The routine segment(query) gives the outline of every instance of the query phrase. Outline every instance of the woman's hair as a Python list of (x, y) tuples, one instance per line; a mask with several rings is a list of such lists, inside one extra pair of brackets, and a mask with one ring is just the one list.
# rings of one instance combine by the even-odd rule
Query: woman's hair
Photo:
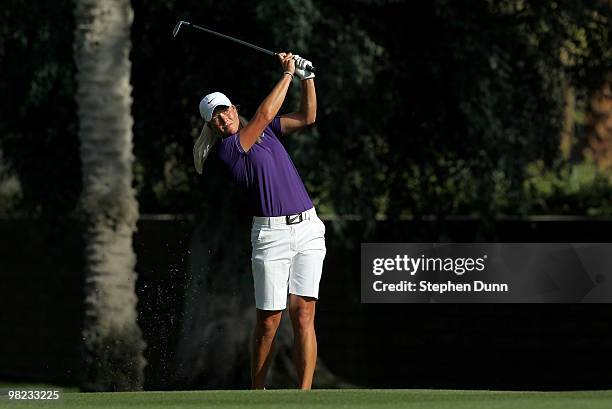
[[(217, 139), (221, 138), (221, 134), (217, 133), (208, 123), (205, 123), (199, 136), (194, 143), (193, 153), (194, 159), (194, 163), (196, 170), (199, 174), (202, 174), (204, 163), (215, 143)], [(245, 127), (248, 122), (244, 117), (239, 115), (240, 126)]]

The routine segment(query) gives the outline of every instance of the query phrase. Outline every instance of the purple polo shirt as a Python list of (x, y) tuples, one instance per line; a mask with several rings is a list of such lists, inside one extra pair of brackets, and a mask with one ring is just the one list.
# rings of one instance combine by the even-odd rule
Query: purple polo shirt
[(247, 191), (250, 210), (254, 216), (284, 216), (305, 211), (313, 207), (312, 202), (294, 164), (279, 139), (281, 132), (280, 117), (275, 117), (271, 123), (265, 128), (261, 144), (256, 143), (245, 153), (239, 141), (239, 133), (233, 134), (223, 139), (218, 146), (217, 154), (221, 161), (228, 167), (233, 181)]

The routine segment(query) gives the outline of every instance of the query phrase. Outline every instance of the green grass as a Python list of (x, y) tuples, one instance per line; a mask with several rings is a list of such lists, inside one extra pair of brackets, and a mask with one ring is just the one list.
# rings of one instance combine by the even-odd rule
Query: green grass
[(66, 393), (61, 402), (8, 403), (0, 400), (1, 407), (27, 408), (54, 407), (61, 408), (168, 408), (203, 408), (210, 409), (251, 408), (273, 409), (300, 408), (385, 408), (472, 409), (485, 408), (489, 409), (506, 408), (528, 409), (551, 408), (585, 409), (604, 408), (608, 409), (612, 407), (612, 391), (552, 392), (507, 392), (485, 391), (423, 390), (318, 390), (308, 391), (286, 390), (246, 391), (204, 391), (170, 392), (108, 393)]

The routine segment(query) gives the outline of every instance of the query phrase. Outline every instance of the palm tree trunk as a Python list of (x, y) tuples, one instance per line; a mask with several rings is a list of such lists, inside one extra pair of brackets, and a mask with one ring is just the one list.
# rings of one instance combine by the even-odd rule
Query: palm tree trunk
[(130, 30), (134, 14), (129, 0), (76, 0), (74, 12), (75, 22), (74, 49), (78, 87), (76, 98), (78, 106), (80, 149), (82, 165), (83, 190), (80, 204), (84, 222), (85, 240), (85, 313), (83, 332), (83, 362), (81, 368), (81, 386), (84, 390), (109, 391), (142, 389), (145, 360), (143, 356), (145, 345), (137, 321), (135, 286), (136, 280), (135, 268), (136, 258), (131, 244), (138, 216), (138, 206), (132, 186), (132, 131), (130, 71)]
[(587, 155), (592, 157), (602, 170), (608, 172), (612, 172), (612, 71), (608, 76), (608, 78), (600, 88), (591, 94), (591, 102), (590, 111), (588, 115), (587, 132), (588, 146), (586, 151)]

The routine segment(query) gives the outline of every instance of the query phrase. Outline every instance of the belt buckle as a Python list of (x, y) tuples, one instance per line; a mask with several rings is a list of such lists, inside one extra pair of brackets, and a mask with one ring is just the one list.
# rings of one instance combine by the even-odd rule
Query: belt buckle
[(300, 214), (294, 215), (285, 216), (286, 218), (286, 224), (288, 225), (297, 224), (303, 221), (303, 215), (301, 212)]

